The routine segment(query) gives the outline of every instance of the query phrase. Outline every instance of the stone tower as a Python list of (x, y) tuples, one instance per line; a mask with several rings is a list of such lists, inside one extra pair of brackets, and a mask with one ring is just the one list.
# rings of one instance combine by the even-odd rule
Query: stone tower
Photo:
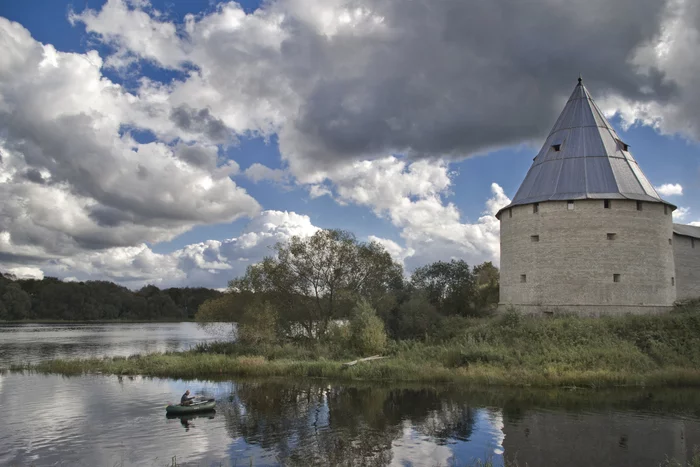
[(669, 309), (676, 297), (674, 269), (672, 212), (675, 206), (661, 199), (621, 139), (606, 119), (580, 79), (511, 203), (497, 213), (501, 228), (501, 263), (500, 308), (511, 306), (523, 312), (541, 313), (573, 312), (587, 314), (656, 312)]

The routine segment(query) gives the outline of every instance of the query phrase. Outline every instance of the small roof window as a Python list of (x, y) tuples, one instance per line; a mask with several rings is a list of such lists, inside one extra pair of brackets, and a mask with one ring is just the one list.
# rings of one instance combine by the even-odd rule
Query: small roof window
[(555, 152), (559, 152), (561, 149), (561, 144), (554, 144), (551, 147)]
[(621, 150), (625, 151), (629, 151), (629, 145), (626, 143), (618, 139), (617, 141), (619, 146)]

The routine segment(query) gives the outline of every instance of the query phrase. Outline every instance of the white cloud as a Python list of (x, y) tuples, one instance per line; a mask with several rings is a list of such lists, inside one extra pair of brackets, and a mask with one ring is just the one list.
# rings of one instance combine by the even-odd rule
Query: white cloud
[(285, 171), (280, 169), (272, 169), (260, 163), (254, 163), (244, 171), (244, 175), (256, 183), (260, 181), (267, 180), (278, 182), (283, 181), (286, 175)]
[[(48, 258), (72, 256), (82, 251), (131, 246), (170, 239), (198, 224), (227, 222), (259, 212), (260, 205), (228, 177), (239, 170), (235, 161), (217, 161), (217, 147), (207, 142), (170, 144), (161, 140), (145, 144), (137, 143), (125, 129), (146, 126), (161, 134), (174, 134), (176, 127), (168, 112), (146, 86), (139, 94), (132, 94), (102, 75), (102, 59), (94, 50), (83, 54), (61, 52), (35, 41), (19, 24), (0, 18), (0, 41), (5, 52), (0, 59), (0, 185), (0, 231), (4, 236), (0, 246), (0, 253)], [(206, 120), (202, 130), (182, 131), (183, 136), (216, 132), (217, 125), (206, 115), (198, 114), (194, 117)]]
[(673, 215), (672, 216), (674, 221), (683, 221), (690, 212), (690, 209), (686, 207), (678, 207), (677, 209), (673, 211)]
[(318, 198), (325, 195), (332, 196), (332, 192), (328, 188), (321, 185), (308, 185), (309, 192), (309, 196), (313, 199)]
[(378, 237), (371, 235), (368, 238), (369, 241), (376, 242), (382, 246), (391, 256), (394, 260), (403, 266), (406, 258), (411, 256), (416, 252), (411, 248), (405, 248), (401, 246), (397, 243), (392, 240)]
[(100, 279), (114, 281), (136, 289), (148, 283), (163, 287), (180, 285), (218, 287), (245, 272), (246, 267), (259, 261), (265, 256), (273, 254), (271, 247), (278, 242), (285, 242), (293, 236), (310, 236), (319, 229), (311, 223), (309, 217), (292, 212), (276, 211), (265, 211), (252, 219), (239, 236), (222, 241), (210, 240), (186, 246), (169, 254), (154, 253), (146, 244), (129, 247), (118, 247), (76, 254), (70, 257), (39, 264), (31, 269), (58, 277), (71, 277), (75, 280)]
[(683, 188), (680, 184), (676, 183), (677, 184), (664, 184), (660, 186), (655, 188), (658, 193), (663, 196), (674, 196), (683, 194)]
[(423, 160), (412, 162), (392, 157), (371, 161), (356, 162), (325, 173), (327, 189), (332, 190), (337, 202), (368, 206), (378, 216), (388, 218), (399, 230), (406, 246), (401, 247), (394, 242), (381, 240), (394, 258), (403, 262), (409, 272), (416, 267), (441, 259), (448, 260), (454, 258), (464, 259), (472, 265), (491, 260), (498, 264), (500, 253), (500, 225), (494, 214), (501, 208), (511, 202), (496, 183), (491, 184), (492, 197), (486, 201), (486, 209), (475, 223), (462, 222), (460, 211), (453, 203), (446, 202), (442, 199), (450, 194), (451, 176), (446, 162), (439, 160), (433, 161)]
[[(236, 269), (224, 250), (232, 245), (206, 242), (162, 258), (143, 245), (168, 240), (199, 224), (227, 222), (260, 213), (260, 205), (229, 178), (240, 172), (237, 162), (222, 160), (226, 147), (241, 137), (277, 135), (285, 172), (255, 163), (244, 172), (251, 180), (286, 180), (286, 174), (308, 189), (310, 198), (329, 195), (339, 203), (364, 205), (399, 228), (405, 245), (389, 245), (411, 267), (438, 259), (465, 258), (471, 263), (498, 258), (498, 222), (492, 213), (508, 199), (495, 183), (483, 216), (469, 222), (449, 199), (451, 184), (447, 158), (461, 158), (495, 148), (542, 138), (574, 85), (573, 68), (583, 70), (590, 87), (608, 112), (618, 112), (627, 124), (641, 122), (662, 130), (700, 139), (700, 62), (692, 59), (700, 45), (700, 3), (689, 0), (628, 0), (569, 3), (534, 0), (525, 6), (504, 0), (482, 3), (385, 0), (359, 0), (350, 7), (345, 0), (272, 0), (249, 14), (233, 1), (177, 22), (152, 8), (148, 2), (110, 0), (99, 9), (70, 13), (70, 20), (115, 53), (66, 53), (34, 40), (23, 26), (0, 18), (0, 142), (0, 255), (13, 266), (53, 259), (58, 265), (112, 275), (136, 282), (164, 274), (164, 280), (183, 280), (193, 274), (214, 275)], [(179, 72), (179, 78), (165, 84), (141, 76), (131, 91), (102, 74), (105, 67), (138, 74), (140, 60)], [(264, 241), (266, 229), (242, 233), (235, 243)], [(152, 143), (138, 144), (130, 133), (147, 130), (156, 137)], [(675, 191), (680, 185), (667, 184), (658, 189)]]
[(689, 225), (694, 226), (700, 227), (700, 221), (693, 221), (695, 222), (690, 222)]
[[(612, 3), (602, 0), (573, 4), (534, 0), (523, 7), (501, 0), (479, 5), (419, 0), (407, 7), (402, 0), (359, 0), (350, 7), (345, 0), (270, 0), (248, 15), (238, 3), (219, 4), (213, 12), (187, 16), (179, 23), (144, 8), (111, 0), (98, 11), (87, 9), (70, 17), (117, 51), (107, 59), (107, 64), (127, 65), (137, 58), (186, 72), (186, 79), (165, 86), (144, 82), (139, 97), (171, 109), (207, 110), (206, 119), (219, 122), (239, 134), (278, 134), (282, 153), (291, 173), (305, 183), (319, 183), (319, 174), (349, 160), (376, 159), (396, 152), (417, 157), (460, 157), (543, 137), (575, 84), (571, 69), (584, 70), (593, 91), (631, 122), (638, 121), (658, 126), (660, 118), (667, 130), (700, 136), (691, 122), (697, 119), (697, 64), (691, 59), (698, 45), (697, 1), (620, 0)], [(605, 48), (605, 55), (592, 52)], [(546, 31), (546, 37), (531, 32)]]
[(21, 279), (43, 279), (44, 275), (42, 270), (36, 267), (19, 266), (19, 267), (11, 268), (7, 270), (8, 273), (13, 275)]

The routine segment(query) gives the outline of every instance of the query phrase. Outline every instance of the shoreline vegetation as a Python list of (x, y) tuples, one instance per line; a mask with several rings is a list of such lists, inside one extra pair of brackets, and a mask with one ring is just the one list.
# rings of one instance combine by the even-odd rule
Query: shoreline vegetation
[[(588, 317), (560, 314), (529, 316), (510, 310), (496, 315), (495, 309), (499, 301), (499, 270), (489, 262), (472, 267), (462, 260), (439, 261), (415, 269), (409, 279), (387, 250), (375, 241), (359, 242), (350, 231), (320, 230), (308, 237), (292, 237), (288, 242), (275, 244), (274, 254), (248, 267), (243, 275), (230, 281), (228, 291), (211, 296), (207, 289), (160, 289), (148, 286), (130, 296), (144, 307), (139, 313), (128, 312), (130, 304), (111, 297), (124, 313), (99, 315), (114, 317), (157, 317), (190, 316), (193, 304), (199, 303), (194, 319), (205, 328), (220, 332), (224, 342), (203, 344), (184, 352), (84, 360), (54, 360), (31, 365), (15, 365), (9, 369), (68, 374), (99, 373), (184, 378), (247, 377), (329, 378), (339, 380), (354, 380), (540, 387), (700, 386), (700, 298), (679, 303), (667, 314)], [(51, 279), (40, 284), (17, 281), (5, 284), (5, 314), (14, 313), (19, 303), (39, 312), (49, 303), (67, 309), (70, 303), (50, 302), (34, 295), (36, 289), (51, 297), (71, 286), (89, 298), (101, 290), (109, 291), (115, 286), (104, 283), (65, 284)], [(375, 354), (387, 357), (350, 366), (342, 364)], [(173, 303), (184, 303), (188, 313), (171, 313), (163, 310), (179, 308)], [(83, 302), (83, 314), (89, 314), (88, 301)], [(40, 316), (76, 316), (67, 313)]]
[(219, 291), (200, 287), (168, 288), (162, 290), (152, 285), (147, 285), (137, 290), (132, 290), (108, 281), (91, 280), (82, 282), (72, 281), (62, 281), (53, 277), (46, 277), (42, 279), (22, 279), (6, 273), (0, 273), (0, 324), (27, 323), (100, 322), (161, 322), (192, 321), (201, 303), (224, 295)]
[(446, 341), (390, 341), (386, 343), (383, 359), (359, 363), (349, 367), (342, 364), (363, 356), (353, 346), (334, 340), (276, 343), (250, 343), (218, 342), (200, 345), (188, 351), (127, 357), (79, 360), (54, 360), (31, 365), (14, 365), (9, 370), (77, 375), (87, 373), (165, 377), (188, 379), (232, 377), (275, 377), (431, 383), (456, 383), (479, 386), (608, 388), (624, 386), (641, 387), (700, 387), (700, 311), (693, 306), (662, 315), (637, 315), (594, 317), (560, 316), (546, 318), (525, 316), (512, 311), (493, 317), (466, 319), (460, 335)]

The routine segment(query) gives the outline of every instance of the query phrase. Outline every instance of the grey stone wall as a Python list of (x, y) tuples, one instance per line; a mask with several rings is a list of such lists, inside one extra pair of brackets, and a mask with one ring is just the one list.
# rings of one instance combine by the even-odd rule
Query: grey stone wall
[[(671, 283), (675, 275), (671, 210), (660, 203), (643, 203), (641, 211), (637, 210), (637, 201), (623, 200), (610, 200), (610, 209), (604, 209), (604, 200), (576, 200), (571, 210), (566, 201), (539, 202), (538, 213), (533, 213), (533, 204), (514, 207), (501, 213), (501, 278), (500, 287), (501, 307), (512, 305), (526, 312), (574, 312), (584, 314), (664, 311), (672, 305), (676, 297), (676, 287)], [(614, 281), (615, 274), (619, 274), (619, 282)]]
[(674, 244), (673, 249), (676, 272), (676, 279), (677, 299), (700, 298), (700, 239), (694, 239), (690, 237), (682, 235), (674, 234), (673, 239)]

